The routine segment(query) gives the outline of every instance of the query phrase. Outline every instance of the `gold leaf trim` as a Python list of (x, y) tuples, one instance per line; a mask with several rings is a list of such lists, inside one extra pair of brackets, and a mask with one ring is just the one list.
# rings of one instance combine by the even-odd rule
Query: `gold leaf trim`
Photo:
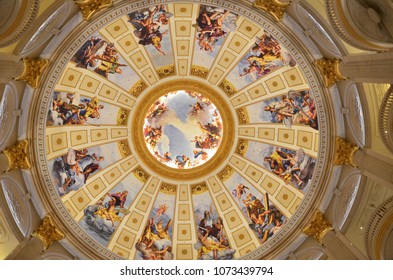
[(284, 15), (286, 8), (290, 5), (290, 1), (289, 3), (281, 3), (280, 1), (276, 0), (255, 0), (253, 4), (254, 6), (259, 8), (272, 15), (276, 21), (281, 21)]
[(209, 73), (209, 69), (199, 66), (193, 65), (191, 68), (191, 75), (197, 76), (206, 79), (208, 77)]
[(225, 181), (230, 177), (231, 177), (234, 172), (233, 168), (231, 166), (227, 165), (223, 170), (219, 172), (217, 176), (218, 176), (221, 181)]
[(23, 58), (22, 60), (24, 64), (24, 69), (22, 75), (15, 79), (18, 81), (24, 81), (32, 87), (36, 89), (39, 85), (40, 79), (43, 72), (47, 66), (49, 62), (49, 60), (48, 59), (36, 58)]
[(141, 80), (139, 81), (133, 85), (133, 86), (130, 90), (129, 92), (136, 97), (138, 97), (141, 93), (144, 90), (149, 86), (142, 80)]
[(229, 97), (237, 93), (237, 91), (233, 84), (229, 82), (229, 81), (225, 79), (219, 85), (219, 86)]
[(243, 156), (247, 153), (248, 147), (248, 140), (243, 139), (239, 139), (237, 147), (236, 152), (237, 153), (242, 156)]
[(307, 225), (305, 229), (303, 231), (304, 234), (314, 237), (315, 239), (321, 243), (323, 238), (329, 231), (333, 230), (333, 228), (329, 222), (326, 219), (323, 214), (318, 209), (314, 215), (314, 216), (312, 220), (309, 225)]
[(150, 176), (149, 174), (140, 167), (137, 167), (133, 172), (133, 173), (136, 177), (136, 178), (144, 183), (146, 183), (148, 180)]
[(334, 160), (334, 165), (349, 165), (355, 167), (357, 167), (354, 161), (354, 156), (355, 154), (359, 149), (358, 145), (352, 144), (348, 141), (347, 140), (340, 137), (336, 137), (336, 141), (335, 142), (336, 146)]
[(169, 66), (164, 66), (160, 68), (157, 70), (158, 74), (161, 79), (167, 77), (171, 76), (175, 74), (175, 66), (173, 65), (167, 65)]
[(118, 144), (120, 152), (120, 154), (121, 154), (123, 158), (130, 156), (132, 154), (127, 140), (124, 140), (118, 143)]
[(63, 240), (65, 236), (54, 224), (51, 217), (48, 215), (46, 215), (37, 228), (33, 231), (32, 236), (39, 238), (43, 243), (44, 247), (44, 251), (46, 251), (54, 241), (58, 241)]
[(240, 125), (241, 124), (247, 124), (249, 123), (249, 119), (248, 112), (246, 108), (242, 107), (242, 108), (237, 109), (237, 113)]
[(325, 58), (321, 58), (323, 59), (316, 60), (315, 63), (320, 71), (324, 79), (324, 81), (325, 87), (329, 88), (339, 81), (347, 79), (347, 78), (342, 75), (339, 69), (340, 60), (335, 58), (331, 59)]
[(8, 169), (5, 171), (8, 172), (18, 168), (21, 169), (30, 169), (31, 167), (28, 156), (28, 150), (29, 142), (27, 139), (23, 139), (25, 140), (19, 141), (13, 146), (4, 149), (2, 152), (7, 156), (9, 164)]
[(201, 194), (208, 191), (208, 188), (205, 182), (203, 182), (201, 183), (192, 185), (191, 188), (192, 190), (192, 194)]
[(176, 195), (177, 190), (177, 186), (176, 185), (172, 185), (167, 183), (162, 183), (159, 190), (160, 192), (170, 195)]
[(126, 125), (127, 123), (129, 112), (129, 111), (122, 108), (120, 108), (120, 109), (117, 116), (117, 125)]
[(113, 2), (113, 0), (74, 0), (74, 2), (79, 8), (81, 12), (84, 19), (85, 20), (89, 20), (94, 14), (103, 9), (112, 6)]

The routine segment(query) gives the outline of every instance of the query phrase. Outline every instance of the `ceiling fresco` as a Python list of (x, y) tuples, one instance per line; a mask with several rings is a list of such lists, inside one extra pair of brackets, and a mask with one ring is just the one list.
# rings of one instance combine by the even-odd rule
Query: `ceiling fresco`
[[(87, 36), (72, 53), (49, 95), (45, 113), (45, 163), (50, 179), (49, 190), (54, 190), (53, 199), (66, 209), (76, 227), (80, 227), (88, 238), (120, 258), (157, 260), (164, 259), (236, 259), (246, 256), (274, 238), (290, 220), (310, 188), (318, 159), (320, 119), (314, 95), (294, 54), (274, 35), (252, 20), (227, 8), (188, 2), (177, 2), (149, 6), (121, 14)], [(167, 176), (158, 166), (181, 172), (194, 169), (202, 175), (189, 180), (185, 177)], [(198, 90), (188, 87), (189, 81), (195, 81), (215, 90)], [(162, 95), (154, 96), (164, 82), (175, 85)], [(137, 130), (143, 133), (144, 141), (135, 142), (132, 136)], [(150, 152), (146, 157), (139, 153), (137, 148), (143, 145)], [(134, 120), (138, 115), (144, 118), (143, 125), (135, 127)], [(200, 171), (208, 161), (214, 162), (207, 171)], [(217, 160), (215, 153), (225, 154), (224, 160)], [(233, 115), (233, 122), (226, 119), (225, 114)], [(147, 162), (157, 165), (157, 169), (150, 168)], [(217, 95), (224, 100), (215, 104)], [(222, 144), (226, 137), (229, 144)], [(218, 110), (225, 105), (226, 111)]]
[(151, 154), (160, 162), (172, 168), (185, 169), (194, 168), (201, 165), (212, 158), (219, 147), (223, 136), (223, 129), (222, 120), (216, 106), (207, 98), (196, 92), (177, 91), (168, 93), (160, 98), (150, 107), (145, 119), (145, 123), (143, 128), (144, 132), (145, 141)]

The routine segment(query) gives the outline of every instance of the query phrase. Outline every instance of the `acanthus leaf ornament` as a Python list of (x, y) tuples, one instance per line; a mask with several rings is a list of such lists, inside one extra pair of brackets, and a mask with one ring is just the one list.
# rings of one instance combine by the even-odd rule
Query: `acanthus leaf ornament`
[(51, 217), (48, 215), (46, 215), (39, 226), (33, 231), (32, 236), (39, 238), (43, 243), (44, 247), (44, 251), (46, 251), (53, 242), (54, 241), (58, 241), (63, 240), (65, 236), (54, 224)]
[(200, 66), (194, 65), (191, 68), (191, 75), (198, 76), (198, 77), (206, 79), (208, 77), (209, 73), (209, 69)]
[(359, 149), (360, 148), (356, 145), (352, 144), (345, 139), (344, 139), (340, 137), (336, 137), (336, 143), (335, 141), (336, 146), (335, 153), (334, 161), (334, 165), (349, 165), (353, 167), (357, 167), (356, 166), (354, 159), (355, 154)]
[(30, 169), (31, 167), (28, 156), (28, 147), (29, 143), (27, 139), (21, 141), (19, 141), (13, 146), (7, 148), (2, 151), (7, 157), (8, 159), (9, 165), (7, 170), (5, 171), (8, 172), (18, 168), (21, 169)]
[(39, 82), (42, 74), (49, 62), (49, 60), (48, 59), (38, 58), (23, 58), (22, 60), (24, 65), (24, 69), (22, 74), (18, 77), (15, 79), (18, 81), (24, 81), (30, 85), (31, 87), (36, 88), (39, 86)]
[(329, 88), (339, 81), (347, 79), (346, 77), (342, 75), (339, 68), (340, 60), (336, 58), (330, 59), (326, 58), (322, 58), (315, 61), (315, 63), (320, 71), (324, 79), (324, 81), (325, 87)]
[(253, 4), (256, 7), (260, 8), (265, 11), (272, 15), (276, 21), (281, 21), (284, 15), (286, 8), (290, 5), (290, 1), (289, 3), (283, 3), (278, 0), (255, 0)]
[(303, 233), (310, 236), (314, 237), (318, 242), (322, 243), (323, 238), (328, 232), (333, 230), (333, 228), (329, 222), (328, 222), (323, 214), (323, 213), (318, 210), (315, 213), (313, 218), (311, 222), (304, 228)]
[(80, 9), (84, 19), (88, 20), (97, 12), (102, 9), (112, 6), (113, 2), (113, 0), (74, 0), (74, 2)]

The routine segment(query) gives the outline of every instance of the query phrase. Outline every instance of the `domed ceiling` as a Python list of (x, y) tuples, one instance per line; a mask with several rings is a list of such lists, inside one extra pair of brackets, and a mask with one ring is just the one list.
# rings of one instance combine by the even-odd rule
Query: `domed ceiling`
[(70, 24), (70, 35), (57, 47), (39, 98), (34, 122), (37, 128), (34, 134), (40, 177), (53, 207), (71, 234), (93, 249), (97, 257), (135, 259), (233, 259), (263, 256), (283, 240), (292, 231), (318, 191), (324, 154), (319, 150), (320, 134), (324, 135), (323, 102), (308, 54), (283, 23), (277, 24), (263, 11), (234, 5), (231, 1), (181, 2), (177, 1), (143, 7), (140, 2), (115, 6), (90, 22), (83, 22), (79, 14)]

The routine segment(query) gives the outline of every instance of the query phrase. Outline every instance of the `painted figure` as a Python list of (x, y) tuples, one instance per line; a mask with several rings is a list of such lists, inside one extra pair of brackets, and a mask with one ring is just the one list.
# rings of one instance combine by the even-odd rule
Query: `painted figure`
[(169, 18), (173, 16), (172, 14), (167, 12), (164, 5), (157, 5), (155, 7), (135, 13), (129, 14), (129, 20), (131, 24), (135, 27), (134, 35), (140, 39), (138, 43), (142, 45), (150, 45), (154, 47), (161, 55), (167, 55), (162, 49), (161, 43), (164, 36), (168, 34), (169, 30), (161, 31), (163, 26), (167, 26), (169, 22)]

